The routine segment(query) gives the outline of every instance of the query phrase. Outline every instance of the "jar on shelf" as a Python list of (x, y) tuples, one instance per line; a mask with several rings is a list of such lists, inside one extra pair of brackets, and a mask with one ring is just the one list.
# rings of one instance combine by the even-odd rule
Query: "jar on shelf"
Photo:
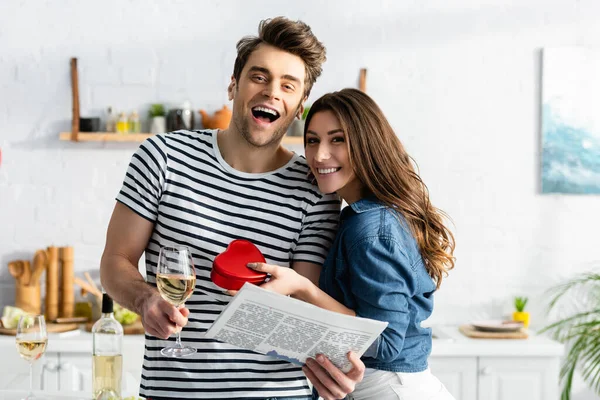
[(111, 106), (109, 106), (107, 110), (106, 118), (105, 131), (110, 133), (114, 133), (116, 130), (116, 119), (113, 110)]
[(117, 121), (116, 128), (116, 132), (122, 134), (128, 133), (129, 131), (129, 125), (127, 117), (125, 113), (121, 112)]
[(130, 115), (128, 122), (129, 124), (128, 129), (130, 134), (131, 133), (140, 133), (141, 131), (141, 124), (139, 116), (137, 112), (133, 111)]

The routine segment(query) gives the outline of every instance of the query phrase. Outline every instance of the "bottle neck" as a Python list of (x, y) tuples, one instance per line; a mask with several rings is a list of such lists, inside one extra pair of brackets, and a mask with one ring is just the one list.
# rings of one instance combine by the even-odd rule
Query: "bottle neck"
[(114, 319), (114, 313), (112, 312), (110, 313), (102, 313), (102, 317), (103, 319), (107, 318)]

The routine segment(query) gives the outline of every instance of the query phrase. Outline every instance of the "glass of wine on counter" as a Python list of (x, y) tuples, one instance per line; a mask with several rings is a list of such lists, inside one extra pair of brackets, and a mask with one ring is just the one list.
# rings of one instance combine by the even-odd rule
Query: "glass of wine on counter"
[(45, 353), (48, 339), (44, 315), (33, 315), (25, 314), (20, 317), (17, 328), (16, 337), (16, 346), (19, 353), (22, 358), (29, 362), (29, 394), (26, 398), (26, 400), (36, 399), (33, 393), (33, 363), (40, 358)]
[[(176, 307), (183, 305), (188, 298), (192, 295), (195, 287), (196, 277), (195, 270), (190, 250), (184, 246), (179, 247), (163, 247), (160, 249), (157, 269), (156, 280), (157, 289), (163, 298)], [(166, 347), (161, 350), (161, 354), (170, 357), (184, 357), (195, 353), (197, 349), (187, 346), (183, 346), (181, 342), (181, 330), (176, 335), (176, 344), (172, 347)]]

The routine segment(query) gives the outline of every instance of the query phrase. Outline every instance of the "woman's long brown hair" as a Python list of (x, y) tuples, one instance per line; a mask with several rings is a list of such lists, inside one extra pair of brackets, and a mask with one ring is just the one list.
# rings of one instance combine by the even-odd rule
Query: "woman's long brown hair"
[(306, 144), (306, 131), (314, 114), (329, 110), (336, 116), (346, 136), (351, 164), (364, 189), (363, 196), (373, 195), (387, 206), (401, 213), (408, 223), (417, 242), (428, 273), (439, 288), (443, 278), (454, 266), (455, 259), (453, 255), (455, 247), (454, 235), (443, 223), (449, 217), (442, 211), (432, 206), (427, 188), (413, 166), (414, 160), (409, 156), (379, 107), (369, 96), (359, 90), (350, 88), (324, 95), (312, 105), (305, 121), (305, 146)]

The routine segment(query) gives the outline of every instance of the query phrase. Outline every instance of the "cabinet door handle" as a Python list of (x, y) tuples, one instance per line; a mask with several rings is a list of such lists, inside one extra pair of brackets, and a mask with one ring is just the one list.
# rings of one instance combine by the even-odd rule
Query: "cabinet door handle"
[(59, 365), (55, 362), (45, 362), (42, 367), (41, 380), (41, 390), (44, 390), (45, 382), (45, 375), (46, 371), (51, 372), (55, 372), (59, 370), (60, 369)]
[(492, 368), (488, 366), (481, 369), (480, 374), (485, 376), (493, 374), (492, 373)]
[(64, 363), (59, 363), (57, 367), (58, 370), (66, 370), (71, 366), (70, 363), (66, 362)]
[(51, 372), (55, 372), (59, 370), (60, 369), (60, 365), (58, 363), (54, 362), (45, 362), (42, 368), (42, 373), (47, 370), (47, 371)]

